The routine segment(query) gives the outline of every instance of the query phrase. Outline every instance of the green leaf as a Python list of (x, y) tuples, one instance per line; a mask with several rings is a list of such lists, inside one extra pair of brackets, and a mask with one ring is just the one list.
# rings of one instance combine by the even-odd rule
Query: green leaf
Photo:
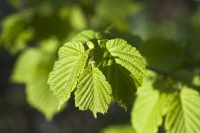
[(170, 103), (169, 104), (168, 112), (166, 117), (165, 126), (167, 130), (168, 133), (198, 133), (200, 130), (200, 103), (199, 105), (200, 97), (199, 92), (185, 86), (182, 89), (180, 95), (179, 93), (175, 93), (171, 99)]
[(128, 44), (129, 44), (134, 47), (138, 48), (139, 45), (142, 44), (143, 41), (142, 40), (138, 35), (134, 35), (131, 33), (123, 33), (123, 34), (118, 31), (115, 27), (111, 26), (109, 27), (103, 32), (99, 32), (100, 35), (105, 36), (103, 37), (107, 39), (111, 39), (120, 38), (126, 40)]
[(97, 33), (91, 30), (86, 30), (81, 32), (71, 39), (73, 41), (78, 41), (84, 43), (90, 40), (96, 39), (97, 35), (96, 37)]
[(79, 107), (80, 110), (85, 110), (89, 109), (92, 110), (95, 118), (97, 117), (96, 114), (98, 112), (103, 113), (103, 114), (107, 112), (109, 104), (110, 104), (111, 100), (111, 94), (112, 92), (110, 84), (106, 81), (106, 79), (102, 73), (98, 68), (90, 69), (92, 68), (88, 68), (84, 70), (83, 74), (79, 77), (79, 81), (77, 86), (77, 90), (75, 92), (75, 97), (76, 107)]
[(49, 73), (51, 70), (53, 66), (53, 60), (50, 58), (46, 58), (46, 56), (37, 49), (32, 48), (28, 48), (25, 52), (21, 54), (16, 63), (12, 77), (13, 82), (24, 83), (26, 84), (26, 92), (28, 103), (32, 106), (37, 109), (44, 114), (47, 120), (49, 120), (57, 113), (58, 101), (57, 99), (50, 90), (50, 86), (46, 83), (48, 78)]
[(56, 51), (56, 54), (59, 47), (59, 42), (57, 38), (53, 36), (40, 42), (40, 47), (42, 51), (48, 54), (54, 54)]
[(75, 6), (71, 8), (70, 17), (68, 20), (69, 20), (71, 25), (72, 25), (73, 29), (81, 30), (86, 28), (87, 24), (87, 23), (86, 19), (80, 7), (76, 5), (77, 6)]
[(104, 63), (103, 61), (104, 66), (104, 70), (106, 77), (108, 81), (111, 85), (113, 90), (113, 95), (115, 99), (119, 102), (119, 104), (125, 108), (127, 107), (129, 103), (133, 100), (136, 89), (142, 84), (142, 80), (146, 74), (146, 70), (144, 64), (143, 59), (139, 52), (133, 47), (128, 44), (127, 43), (127, 42), (121, 39), (112, 39), (114, 40), (109, 40), (106, 44), (107, 51), (108, 51), (107, 55), (103, 55), (106, 57), (103, 57)]
[(119, 0), (100, 0), (102, 1), (98, 1), (97, 8), (95, 8), (98, 15), (98, 16), (112, 21), (117, 20), (124, 20), (124, 18), (125, 18), (129, 15), (136, 13), (140, 10), (141, 10), (141, 6), (142, 7), (140, 3), (131, 1), (132, 0), (124, 0), (123, 2)]
[(126, 124), (128, 125), (115, 125), (109, 126), (105, 128), (100, 132), (102, 133), (135, 133), (134, 129), (130, 126), (132, 125)]
[(132, 125), (137, 133), (157, 133), (158, 129), (158, 126), (162, 124), (162, 116), (164, 115), (165, 111), (165, 107), (167, 102), (168, 96), (169, 95), (165, 92), (164, 92), (163, 88), (166, 88), (165, 90), (167, 90), (167, 88), (163, 83), (158, 83), (160, 84), (158, 89), (155, 89), (153, 85), (153, 84), (155, 80), (150, 80), (146, 78), (146, 79), (142, 87), (138, 89), (136, 101), (135, 100), (131, 115), (132, 117), (131, 116)]
[(185, 47), (186, 52), (188, 59), (188, 60), (192, 61), (190, 60), (194, 61), (192, 62), (197, 61), (199, 64), (200, 62), (200, 53), (199, 55), (200, 44), (199, 46), (200, 40), (199, 35), (193, 35), (188, 39), (186, 40)]
[(60, 48), (59, 53), (59, 57), (58, 61), (55, 62), (53, 70), (49, 75), (48, 84), (50, 84), (50, 85), (51, 90), (53, 90), (55, 95), (56, 95), (59, 100), (59, 108), (60, 108), (62, 104), (70, 98), (70, 96), (71, 92), (75, 89), (77, 82), (78, 77), (82, 72), (85, 66), (88, 56), (89, 51), (85, 51), (82, 43), (73, 41), (65, 44)]
[(172, 40), (169, 40), (161, 38), (154, 38), (149, 40), (148, 40), (141, 45), (140, 44), (139, 50), (143, 56), (147, 59), (147, 62), (149, 66), (159, 70), (163, 70), (167, 71), (175, 69), (177, 67), (181, 66), (184, 60), (183, 50), (180, 44)]
[(36, 49), (32, 48), (27, 49), (22, 55), (21, 54), (17, 61), (14, 68), (13, 73), (11, 77), (11, 79), (15, 82), (21, 83), (25, 83), (31, 81), (34, 74), (35, 70), (38, 66), (39, 62), (40, 63), (42, 56), (40, 51)]
[(32, 39), (32, 34), (33, 34), (31, 30), (27, 28), (27, 17), (20, 13), (15, 13), (17, 14), (12, 14), (8, 16), (5, 18), (4, 19), (1, 24), (2, 28), (1, 34), (0, 37), (1, 42), (0, 43), (3, 43), (5, 47), (11, 54), (15, 54), (24, 48), (28, 44), (26, 43)]
[(47, 120), (51, 120), (54, 115), (55, 114), (59, 111), (57, 109), (59, 101), (58, 100), (50, 89), (49, 85), (47, 83), (48, 76), (50, 71), (46, 71), (45, 69), (47, 68), (42, 69), (40, 68), (34, 76), (32, 80), (32, 81), (27, 83), (26, 93), (27, 95), (27, 99), (29, 103), (30, 104), (37, 109), (42, 112), (45, 116)]

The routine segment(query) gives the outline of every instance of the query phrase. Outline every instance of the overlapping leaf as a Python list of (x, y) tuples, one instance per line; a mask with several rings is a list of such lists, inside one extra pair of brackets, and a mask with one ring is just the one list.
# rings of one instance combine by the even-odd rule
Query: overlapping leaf
[(127, 108), (128, 104), (133, 100), (135, 92), (137, 87), (135, 86), (134, 81), (130, 76), (130, 72), (123, 67), (117, 64), (111, 56), (108, 62), (107, 67), (104, 67), (104, 73), (107, 79), (112, 86), (113, 93), (112, 93), (114, 98), (118, 101), (119, 104), (125, 108)]
[(112, 92), (110, 84), (107, 82), (104, 76), (101, 71), (97, 68), (91, 69), (92, 68), (88, 68), (84, 70), (83, 74), (79, 77), (79, 81), (76, 92), (75, 93), (75, 98), (76, 106), (79, 107), (80, 110), (85, 110), (89, 109), (93, 111), (94, 116), (97, 117), (96, 114), (98, 112), (103, 113), (103, 114), (107, 112), (109, 104), (110, 104), (111, 100), (111, 94)]
[(79, 41), (83, 43), (87, 42), (89, 40), (95, 39), (97, 34), (97, 33), (91, 30), (86, 30), (81, 32), (71, 39), (73, 41)]
[(71, 92), (75, 89), (77, 82), (78, 77), (80, 73), (82, 73), (83, 70), (88, 57), (88, 51), (85, 51), (83, 46), (82, 43), (73, 41), (75, 42), (70, 42), (65, 44), (60, 48), (59, 53), (59, 60), (55, 62), (54, 67), (52, 72), (50, 73), (48, 82), (50, 85), (51, 90), (53, 90), (55, 95), (56, 95), (59, 100), (59, 108), (63, 103), (69, 99)]
[(180, 94), (179, 93), (175, 93), (170, 102), (168, 112), (165, 123), (165, 127), (166, 127), (168, 133), (198, 133), (200, 130), (200, 103), (199, 105), (200, 97), (199, 92), (197, 92), (197, 91), (187, 87), (183, 87)]
[[(121, 39), (117, 39), (107, 40), (100, 34), (91, 30), (87, 30), (80, 33), (72, 39), (72, 42), (66, 43), (59, 51), (59, 60), (55, 62), (54, 70), (50, 73), (48, 83), (50, 84), (51, 88), (60, 101), (60, 105), (67, 101), (70, 96), (71, 92), (77, 87), (78, 88), (75, 93), (75, 99), (76, 105), (82, 110), (88, 109), (92, 110), (95, 117), (97, 112), (104, 113), (107, 111), (110, 102), (111, 92), (112, 92), (109, 83), (111, 84), (114, 98), (118, 101), (120, 105), (126, 108), (133, 99), (137, 88), (142, 85), (142, 80), (146, 73), (146, 71), (142, 57), (136, 49), (130, 45), (125, 41)], [(87, 44), (89, 49), (86, 52), (84, 49), (85, 44)], [(93, 69), (87, 69), (82, 73), (83, 70), (89, 66), (90, 64)], [(105, 78), (99, 70), (99, 68), (105, 74)], [(90, 62), (86, 64), (87, 60)], [(77, 86), (77, 82), (79, 82), (78, 86)], [(97, 68), (93, 67), (97, 66)]]
[(106, 48), (108, 51), (107, 57), (108, 59), (105, 58), (104, 62), (104, 67), (106, 75), (107, 80), (110, 82), (113, 90), (113, 94), (114, 98), (118, 101), (120, 105), (126, 108), (133, 98), (137, 88), (142, 85), (142, 80), (146, 73), (146, 70), (144, 64), (143, 59), (139, 52), (133, 47), (127, 44), (127, 42), (121, 39), (112, 39), (114, 40), (109, 40), (106, 44)]
[[(167, 103), (167, 93), (162, 92), (158, 92), (160, 91), (154, 89), (153, 84), (154, 80), (145, 80), (145, 81), (142, 87), (140, 88), (139, 89), (137, 93), (137, 97), (133, 107), (131, 122), (132, 120), (132, 125), (137, 133), (157, 133), (158, 129), (158, 126), (162, 124), (162, 116), (164, 115), (166, 103)], [(163, 86), (159, 86), (161, 87), (163, 87), (165, 86), (162, 84)], [(160, 89), (161, 90), (164, 88)]]
[(26, 91), (27, 99), (30, 105), (42, 112), (45, 115), (46, 119), (50, 120), (57, 112), (58, 102), (57, 98), (55, 97), (51, 91), (50, 92), (49, 85), (45, 82), (47, 82), (49, 72), (50, 72), (53, 66), (53, 60), (51, 59), (48, 60), (39, 50), (35, 49), (32, 48), (25, 51), (19, 58), (16, 63), (12, 77), (12, 80), (19, 83), (25, 83), (26, 85)]

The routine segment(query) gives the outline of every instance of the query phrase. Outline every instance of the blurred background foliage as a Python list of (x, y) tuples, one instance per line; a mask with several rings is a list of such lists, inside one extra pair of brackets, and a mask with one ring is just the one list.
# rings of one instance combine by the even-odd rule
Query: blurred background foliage
[[(132, 104), (126, 112), (115, 103), (112, 103), (108, 112), (105, 116), (99, 114), (98, 119), (94, 119), (91, 112), (87, 111), (80, 111), (74, 107), (74, 102), (72, 97), (59, 113), (57, 110), (57, 100), (49, 89), (49, 86), (46, 84), (49, 73), (52, 69), (54, 61), (57, 60), (57, 52), (60, 46), (61, 46), (79, 32), (86, 29), (92, 29), (97, 31), (101, 31), (113, 25), (121, 33), (118, 37), (125, 38), (130, 44), (134, 44), (145, 58), (148, 69), (155, 71), (157, 79), (164, 79), (168, 83), (177, 86), (181, 83), (194, 88), (199, 91), (200, 81), (200, 5), (200, 1), (189, 0), (125, 0), (41, 0), (0, 0), (0, 22), (1, 26), (0, 31), (0, 133), (86, 133), (102, 132), (103, 133), (134, 132), (130, 125), (130, 113)], [(159, 133), (165, 133), (163, 126), (159, 126)]]

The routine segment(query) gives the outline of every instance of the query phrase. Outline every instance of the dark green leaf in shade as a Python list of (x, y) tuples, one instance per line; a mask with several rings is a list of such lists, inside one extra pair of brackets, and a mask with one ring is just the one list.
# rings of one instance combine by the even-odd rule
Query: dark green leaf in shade
[(187, 54), (188, 60), (195, 62), (198, 62), (196, 63), (200, 64), (200, 56), (199, 51), (200, 47), (199, 43), (200, 45), (200, 39), (199, 34), (197, 35), (189, 36), (191, 37), (187, 39), (185, 45), (185, 49)]
[(180, 44), (175, 41), (161, 38), (154, 38), (149, 40), (148, 40), (141, 45), (140, 44), (139, 50), (141, 53), (146, 59), (149, 66), (159, 70), (163, 70), (167, 71), (175, 69), (181, 66), (184, 60), (184, 55), (183, 50)]
[(120, 105), (126, 108), (128, 105), (133, 99), (137, 88), (142, 85), (142, 80), (146, 74), (146, 71), (142, 56), (140, 54), (134, 47), (130, 46), (127, 42), (122, 39), (112, 39), (114, 40), (109, 40), (106, 44), (106, 48), (108, 52), (108, 54), (103, 56), (108, 56), (108, 59), (105, 58), (103, 63), (106, 70), (103, 70), (109, 83), (111, 84), (113, 91), (113, 97), (118, 101)]

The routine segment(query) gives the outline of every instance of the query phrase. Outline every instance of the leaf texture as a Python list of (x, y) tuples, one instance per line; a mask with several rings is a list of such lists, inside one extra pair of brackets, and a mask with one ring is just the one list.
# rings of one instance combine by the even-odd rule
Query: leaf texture
[(132, 110), (131, 117), (132, 125), (137, 133), (157, 133), (158, 129), (158, 126), (162, 124), (162, 117), (164, 114), (168, 96), (167, 93), (162, 92), (162, 93), (157, 90), (154, 89), (153, 84), (153, 80), (146, 80), (141, 88), (140, 87), (137, 93), (137, 97)]
[(110, 104), (111, 100), (111, 94), (112, 92), (110, 84), (106, 81), (106, 79), (102, 73), (98, 68), (90, 69), (92, 68), (88, 68), (84, 70), (83, 74), (79, 77), (79, 81), (77, 86), (77, 90), (75, 92), (75, 97), (76, 107), (79, 107), (80, 110), (85, 110), (89, 109), (92, 110), (95, 117), (95, 118), (97, 117), (96, 113), (98, 112), (103, 113), (103, 114), (107, 112), (109, 104)]
[(59, 109), (63, 103), (69, 99), (71, 92), (75, 89), (77, 82), (78, 77), (83, 70), (85, 66), (88, 57), (88, 53), (90, 52), (84, 50), (84, 45), (83, 47), (82, 43), (73, 41), (65, 44), (60, 48), (59, 53), (59, 57), (58, 61), (55, 62), (53, 70), (49, 75), (48, 84), (49, 82), (51, 90), (53, 90), (55, 95), (56, 95), (59, 100)]
[(29, 48), (22, 54), (21, 54), (16, 63), (12, 77), (13, 82), (24, 83), (26, 84), (26, 92), (28, 103), (32, 106), (37, 109), (44, 114), (47, 120), (49, 120), (57, 113), (58, 101), (57, 99), (50, 90), (50, 86), (46, 83), (48, 78), (49, 73), (51, 70), (53, 66), (53, 60), (44, 57), (46, 56), (37, 49)]
[(106, 48), (109, 52), (106, 56), (103, 63), (104, 63), (104, 70), (107, 80), (110, 82), (113, 89), (113, 94), (114, 98), (118, 101), (120, 105), (126, 108), (133, 98), (137, 88), (142, 85), (142, 80), (146, 74), (146, 70), (145, 68), (143, 59), (139, 52), (133, 47), (128, 44), (127, 43), (127, 42), (121, 39), (112, 39), (114, 40), (109, 40), (106, 44)]
[(179, 93), (175, 93), (172, 98), (170, 102), (168, 111), (165, 123), (165, 126), (167, 130), (167, 133), (199, 133), (200, 129), (200, 103), (199, 105), (200, 97), (198, 91), (192, 89), (185, 86), (186, 87), (183, 87), (180, 94)]

